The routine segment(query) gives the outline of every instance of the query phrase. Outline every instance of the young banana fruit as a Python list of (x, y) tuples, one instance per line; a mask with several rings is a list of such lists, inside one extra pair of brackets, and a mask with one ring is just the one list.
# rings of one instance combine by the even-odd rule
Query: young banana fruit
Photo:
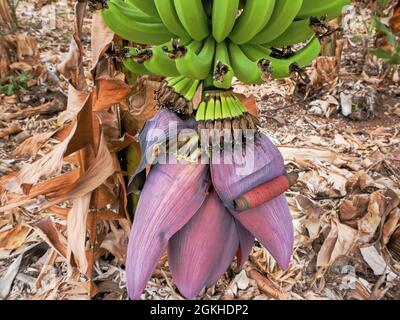
[(202, 80), (206, 78), (210, 72), (213, 60), (214, 60), (215, 45), (215, 41), (212, 37), (208, 37), (203, 43), (203, 46), (198, 55), (195, 51), (188, 48), (183, 56), (176, 59), (176, 67), (180, 74), (188, 78), (198, 80)]
[(161, 20), (164, 24), (167, 29), (172, 33), (186, 40), (191, 38), (190, 37), (183, 26), (178, 17), (177, 13), (175, 9), (174, 0), (153, 0)]
[(303, 0), (277, 0), (271, 19), (263, 29), (248, 42), (258, 44), (263, 44), (268, 43), (273, 40), (280, 36), (288, 28), (295, 18), (299, 11), (302, 5)]
[(297, 20), (304, 19), (311, 17), (315, 17), (319, 18), (322, 16), (326, 17), (326, 21), (330, 21), (336, 17), (341, 15), (344, 6), (348, 5), (350, 2), (350, 0), (328, 0), (330, 1), (322, 0), (303, 0), (303, 3), (296, 17)]
[(178, 16), (182, 24), (186, 30), (193, 40), (199, 41), (205, 39), (209, 35), (210, 31), (208, 20), (208, 18), (206, 14), (201, 0), (174, 0), (175, 8)]
[(150, 23), (140, 22), (132, 18), (126, 10), (123, 10), (113, 2), (108, 2), (108, 9), (103, 10), (101, 14), (103, 19), (110, 29), (123, 38), (137, 43), (153, 45), (158, 45), (166, 42), (174, 36), (166, 28), (163, 23)]
[(251, 39), (260, 31), (266, 26), (273, 14), (274, 9), (276, 0), (247, 0), (244, 7), (242, 14), (238, 18), (232, 31), (229, 37), (234, 43), (239, 44), (243, 44), (247, 42)]
[(211, 3), (213, 4), (212, 11), (212, 34), (215, 40), (219, 43), (225, 40), (230, 34), (234, 26), (237, 17), (240, 0), (215, 0)]
[(216, 48), (214, 61), (213, 84), (216, 88), (227, 89), (231, 88), (234, 75), (233, 69), (231, 65), (228, 49), (225, 42), (221, 42), (216, 45)]

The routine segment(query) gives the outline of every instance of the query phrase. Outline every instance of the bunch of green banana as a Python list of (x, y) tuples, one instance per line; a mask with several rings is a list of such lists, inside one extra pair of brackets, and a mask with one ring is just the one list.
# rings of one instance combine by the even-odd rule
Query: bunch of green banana
[[(157, 99), (159, 104), (177, 112), (191, 114), (195, 112), (192, 100), (200, 85), (203, 89), (205, 98), (196, 114), (198, 121), (206, 127), (224, 128), (224, 119), (229, 119), (230, 127), (254, 127), (254, 121), (247, 120), (246, 113), (230, 91), (235, 78), (247, 84), (261, 84), (271, 79), (284, 78), (299, 73), (319, 55), (320, 47), (319, 39), (327, 32), (326, 22), (340, 15), (343, 8), (350, 0), (159, 0), (109, 0), (107, 8), (102, 11), (103, 20), (117, 35), (138, 46), (130, 50), (131, 56), (123, 62), (126, 69), (135, 74), (148, 74), (166, 77), (157, 92)], [(302, 48), (296, 52), (287, 49), (302, 43)], [(213, 95), (206, 93), (211, 89)]]
[(248, 113), (246, 108), (238, 98), (230, 91), (206, 91), (202, 100), (196, 112), (196, 120), (198, 123), (198, 131), (204, 133), (205, 131), (211, 141), (218, 143), (223, 139), (233, 139), (235, 141), (240, 141), (247, 130), (255, 130), (258, 124), (257, 118)]
[(200, 80), (194, 80), (181, 76), (177, 77), (168, 77), (162, 82), (155, 95), (159, 106), (167, 108), (175, 112), (186, 114), (191, 114), (194, 112), (194, 108), (192, 100), (200, 84)]

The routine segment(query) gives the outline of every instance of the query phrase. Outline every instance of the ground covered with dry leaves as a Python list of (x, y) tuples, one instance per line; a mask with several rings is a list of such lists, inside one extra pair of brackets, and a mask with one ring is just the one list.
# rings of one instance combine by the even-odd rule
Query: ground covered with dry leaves
[[(291, 80), (275, 81), (259, 87), (236, 85), (235, 91), (256, 96), (264, 131), (278, 145), (288, 165), (300, 173), (299, 182), (287, 192), (296, 230), (294, 255), (288, 271), (280, 270), (266, 250), (256, 243), (243, 271), (236, 271), (233, 266), (215, 286), (202, 293), (202, 299), (400, 299), (400, 94), (398, 70), (390, 79), (382, 77), (382, 61), (365, 54), (362, 45), (355, 40), (357, 35), (366, 35), (364, 19), (370, 14), (358, 5), (354, 11), (350, 11), (344, 18), (343, 50), (339, 71), (329, 73), (329, 58), (322, 58), (308, 70), (312, 82), (308, 85), (299, 85)], [(24, 164), (41, 157), (54, 147), (56, 142), (49, 138), (57, 128), (57, 114), (66, 108), (67, 81), (58, 74), (55, 67), (67, 55), (73, 21), (71, 1), (59, 0), (56, 5), (42, 5), (45, 1), (22, 1), (18, 9), (20, 33), (36, 38), (36, 45), (15, 39), (20, 50), (31, 57), (31, 64), (21, 62), (12, 67), (36, 74), (28, 82), (27, 90), (17, 95), (0, 95), (0, 178), (19, 171)], [(81, 275), (71, 276), (66, 263), (56, 251), (48, 247), (45, 233), (35, 223), (45, 216), (36, 213), (28, 206), (0, 213), (0, 299), (64, 299), (85, 298), (85, 286), (80, 283)], [(127, 299), (123, 263), (115, 256), (107, 253), (95, 262), (94, 268), (97, 299)], [(163, 256), (142, 297), (146, 299), (183, 299), (174, 287), (168, 267), (167, 257)], [(87, 22), (84, 29), (84, 45), (88, 47), (90, 27)], [(55, 12), (56, 20), (48, 19), (49, 13)], [(113, 241), (119, 240), (110, 238), (109, 246), (118, 246)], [(61, 230), (63, 222), (54, 217)]]

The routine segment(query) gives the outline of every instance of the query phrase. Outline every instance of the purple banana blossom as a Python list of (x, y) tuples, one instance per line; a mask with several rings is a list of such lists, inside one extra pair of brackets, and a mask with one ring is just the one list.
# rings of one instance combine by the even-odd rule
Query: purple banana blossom
[[(236, 161), (224, 161), (213, 156), (209, 164), (193, 164), (179, 161), (175, 164), (155, 164), (147, 177), (142, 190), (129, 241), (126, 268), (128, 295), (132, 299), (139, 299), (159, 260), (164, 251), (168, 249), (168, 260), (174, 282), (182, 295), (190, 299), (195, 298), (204, 287), (209, 287), (216, 283), (229, 267), (237, 254), (237, 264), (239, 269), (247, 259), (254, 243), (255, 238), (267, 249), (283, 269), (288, 268), (293, 246), (293, 227), (288, 205), (283, 194), (276, 198), (255, 208), (240, 212), (236, 212), (233, 205), (233, 200), (263, 183), (283, 174), (285, 170), (283, 159), (279, 151), (265, 135), (256, 134), (254, 141), (254, 148), (246, 148), (243, 154), (253, 164), (246, 169), (246, 175), (240, 174), (239, 166), (243, 170), (243, 164)], [(165, 130), (169, 120), (174, 116), (164, 109), (147, 124), (141, 135), (141, 144), (144, 154), (151, 144), (146, 142), (143, 136), (154, 128)], [(185, 128), (193, 128), (191, 123), (177, 119), (179, 131)], [(142, 163), (133, 179), (133, 183), (142, 172), (146, 165)]]

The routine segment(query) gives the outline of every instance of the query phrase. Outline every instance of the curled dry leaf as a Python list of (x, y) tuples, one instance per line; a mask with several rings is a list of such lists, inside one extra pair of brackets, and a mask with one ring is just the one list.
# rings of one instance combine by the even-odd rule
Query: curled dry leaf
[(95, 68), (101, 56), (107, 51), (111, 44), (114, 37), (114, 33), (110, 30), (101, 17), (100, 11), (93, 12), (92, 25), (91, 40), (92, 68)]
[(103, 241), (100, 246), (102, 248), (108, 251), (117, 258), (123, 263), (125, 262), (128, 242), (128, 239), (123, 229), (116, 229), (114, 225), (112, 223), (112, 232), (108, 233)]
[(85, 274), (88, 268), (88, 262), (86, 254), (85, 246), (86, 242), (86, 222), (89, 209), (91, 194), (89, 193), (73, 200), (73, 206), (69, 213), (67, 217), (67, 231), (68, 253), (68, 260), (72, 259), (71, 258), (71, 252), (75, 261), (80, 268), (81, 272)]
[(360, 195), (355, 195), (343, 200), (340, 205), (339, 210), (339, 215), (342, 222), (347, 224), (352, 227), (357, 227), (357, 220), (364, 216), (367, 211), (369, 202), (370, 195), (366, 194), (358, 194)]
[(66, 259), (67, 257), (67, 241), (57, 228), (56, 224), (53, 221), (48, 215), (47, 217), (40, 220), (33, 224), (32, 226), (43, 240), (58, 253), (58, 254)]
[(19, 248), (24, 242), (30, 231), (30, 228), (27, 227), (20, 224), (18, 224), (10, 230), (6, 231), (0, 233), (0, 249), (3, 250), (13, 250)]
[(269, 297), (279, 300), (289, 300), (290, 296), (270, 280), (254, 269), (248, 271), (248, 275), (250, 278), (255, 280), (259, 289), (265, 294)]
[(138, 85), (137, 90), (129, 99), (128, 112), (129, 110), (130, 115), (134, 117), (134, 121), (126, 121), (130, 119), (130, 117), (125, 115), (123, 119), (124, 123), (128, 124), (127, 132), (131, 133), (138, 130), (142, 129), (146, 121), (152, 118), (156, 114), (157, 110), (156, 101), (154, 95), (155, 90), (159, 87), (160, 83), (157, 81), (155, 81), (144, 78), (142, 81), (138, 81)]
[(43, 145), (47, 142), (50, 137), (54, 135), (54, 132), (46, 132), (44, 133), (38, 134), (31, 137), (25, 140), (24, 142), (17, 146), (17, 148), (12, 152), (13, 156), (18, 157), (36, 157), (37, 154)]
[(328, 235), (324, 241), (322, 246), (318, 254), (317, 259), (317, 267), (327, 267), (331, 265), (339, 256), (346, 255), (353, 247), (356, 242), (358, 232), (354, 229), (344, 224), (342, 224), (336, 219), (331, 220), (331, 227), (330, 231)]
[(68, 200), (72, 200), (80, 197), (91, 192), (97, 188), (105, 182), (107, 178), (111, 176), (115, 171), (115, 165), (113, 156), (110, 153), (107, 147), (104, 135), (101, 136), (98, 152), (95, 160), (92, 162), (82, 178), (67, 192), (47, 201), (43, 202), (40, 207), (41, 209), (45, 209), (62, 202)]

